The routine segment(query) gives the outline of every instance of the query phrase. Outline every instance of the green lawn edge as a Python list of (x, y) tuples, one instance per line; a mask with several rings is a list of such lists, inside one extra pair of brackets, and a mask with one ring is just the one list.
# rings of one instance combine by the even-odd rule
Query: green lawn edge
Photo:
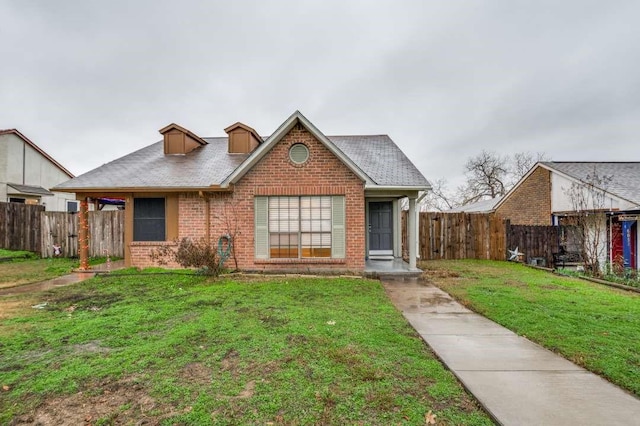
[(450, 294), (464, 305), (494, 321), (626, 389), (640, 397), (640, 294), (618, 289), (575, 278), (567, 277), (509, 262), (474, 260), (457, 260), (453, 261), (430, 261), (421, 263), (427, 279)]

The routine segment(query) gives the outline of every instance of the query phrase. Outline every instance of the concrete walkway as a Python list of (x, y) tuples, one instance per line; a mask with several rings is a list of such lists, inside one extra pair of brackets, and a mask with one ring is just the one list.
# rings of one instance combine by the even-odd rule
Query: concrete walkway
[(497, 324), (465, 308), (441, 290), (419, 279), (383, 279), (383, 284), (391, 300), (436, 354), (500, 425), (640, 425), (640, 400), (611, 383)]
[(124, 260), (118, 260), (107, 265), (106, 263), (97, 265), (93, 267), (90, 271), (77, 272), (51, 279), (39, 282), (20, 285), (0, 289), (0, 296), (9, 296), (44, 291), (77, 283), (94, 277), (98, 273), (107, 273), (111, 271), (124, 268)]

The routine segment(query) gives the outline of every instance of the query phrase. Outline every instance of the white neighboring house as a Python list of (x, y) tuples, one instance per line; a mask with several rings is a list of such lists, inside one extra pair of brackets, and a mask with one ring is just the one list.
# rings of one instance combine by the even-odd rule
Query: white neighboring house
[(53, 187), (74, 177), (75, 176), (15, 128), (14, 129), (0, 130), (0, 201), (43, 205), (47, 211), (77, 211), (79, 206), (74, 193), (48, 191)]

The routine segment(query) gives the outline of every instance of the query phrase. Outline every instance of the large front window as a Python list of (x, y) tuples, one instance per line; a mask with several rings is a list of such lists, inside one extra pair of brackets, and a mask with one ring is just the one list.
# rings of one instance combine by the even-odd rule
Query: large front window
[(332, 196), (297, 196), (295, 197), (269, 197), (268, 205), (269, 251), (271, 258), (313, 258), (332, 257)]

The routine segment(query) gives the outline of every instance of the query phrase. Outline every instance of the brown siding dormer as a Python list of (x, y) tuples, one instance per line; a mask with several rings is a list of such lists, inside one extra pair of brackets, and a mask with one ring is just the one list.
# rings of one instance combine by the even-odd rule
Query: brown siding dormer
[(228, 136), (228, 152), (231, 153), (246, 154), (252, 152), (262, 143), (262, 139), (254, 129), (239, 122), (238, 122), (224, 129)]
[(207, 145), (206, 141), (188, 130), (176, 124), (173, 123), (158, 131), (164, 136), (164, 154), (171, 154), (184, 155), (203, 145)]

